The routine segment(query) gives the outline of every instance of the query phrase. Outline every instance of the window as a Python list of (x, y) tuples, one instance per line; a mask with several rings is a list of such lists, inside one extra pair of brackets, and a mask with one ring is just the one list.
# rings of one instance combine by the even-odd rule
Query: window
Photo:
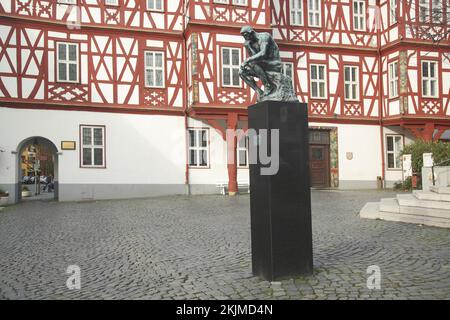
[(432, 0), (430, 3), (430, 0), (419, 0), (419, 21), (425, 23), (438, 23), (442, 22), (443, 12), (442, 0)]
[(321, 1), (319, 0), (308, 0), (308, 22), (309, 26), (316, 27), (320, 27), (321, 23)]
[(437, 72), (437, 61), (422, 61), (422, 96), (425, 97), (437, 98), (438, 96), (437, 83), (438, 85)]
[(228, 4), (229, 2), (229, 0), (214, 0), (213, 2), (215, 3)]
[(233, 0), (232, 3), (232, 4), (236, 5), (240, 5), (244, 6), (247, 5), (247, 0)]
[(310, 94), (312, 98), (326, 98), (325, 90), (326, 86), (325, 73), (325, 65), (313, 64), (310, 67), (310, 82), (311, 94)]
[(360, 31), (364, 31), (365, 29), (365, 0), (354, 0), (353, 3), (353, 24), (354, 30)]
[(58, 0), (57, 3), (64, 4), (71, 4), (75, 5), (77, 4), (77, 0)]
[(430, 21), (429, 18), (429, 0), (419, 0), (419, 21), (422, 22), (426, 22)]
[(356, 66), (344, 66), (344, 77), (345, 99), (348, 100), (359, 100), (359, 68)]
[(283, 62), (282, 65), (282, 72), (285, 76), (289, 77), (292, 81), (293, 83), (293, 63), (285, 62)]
[(162, 11), (163, 11), (163, 0), (146, 0), (147, 2), (147, 10)]
[(390, 23), (392, 24), (397, 23), (397, 4), (398, 0), (390, 0), (389, 5), (390, 3)]
[(303, 0), (290, 0), (290, 5), (291, 21), (290, 19), (291, 25), (298, 26), (302, 26), (303, 24)]
[(80, 126), (81, 134), (81, 167), (105, 167), (105, 126)]
[(194, 167), (207, 167), (209, 162), (208, 155), (208, 141), (209, 143), (208, 134), (208, 129), (189, 129), (189, 148), (188, 146), (189, 154), (189, 166)]
[(78, 82), (78, 72), (79, 68), (78, 55), (78, 45), (71, 43), (57, 43), (57, 80), (60, 82)]
[(401, 169), (401, 152), (403, 148), (403, 137), (400, 135), (387, 135), (386, 138), (386, 142), (387, 164), (387, 168), (390, 169)]
[(118, 6), (119, 2), (118, 4), (119, 0), (105, 0), (105, 4), (108, 5), (114, 6)]
[(222, 48), (222, 86), (231, 87), (240, 87), (241, 83), (239, 75), (241, 50), (238, 48)]
[(237, 157), (238, 167), (248, 167), (248, 150), (249, 140), (248, 136), (244, 136), (238, 141), (237, 148)]
[(394, 98), (398, 96), (398, 62), (393, 62), (389, 64), (389, 96), (390, 98)]
[(156, 52), (147, 51), (145, 54), (145, 87), (156, 87), (160, 88), (164, 87), (164, 56), (163, 52)]
[[(443, 0), (433, 0), (432, 3), (432, 15), (431, 19), (432, 23), (438, 23), (442, 22), (443, 12)], [(448, 11), (449, 11), (447, 8), (447, 14), (449, 14)]]

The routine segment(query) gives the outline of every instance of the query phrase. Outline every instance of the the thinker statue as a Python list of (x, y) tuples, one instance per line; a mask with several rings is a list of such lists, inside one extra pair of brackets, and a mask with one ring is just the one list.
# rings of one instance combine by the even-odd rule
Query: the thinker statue
[[(269, 100), (276, 101), (298, 101), (293, 89), (292, 82), (290, 78), (282, 74), (282, 63), (280, 58), (279, 49), (272, 37), (269, 33), (257, 33), (249, 26), (244, 26), (241, 30), (241, 35), (246, 39), (245, 44), (249, 57), (241, 65), (239, 74), (243, 81), (256, 91), (258, 102)], [(259, 78), (264, 86), (264, 91), (258, 86), (254, 78)]]

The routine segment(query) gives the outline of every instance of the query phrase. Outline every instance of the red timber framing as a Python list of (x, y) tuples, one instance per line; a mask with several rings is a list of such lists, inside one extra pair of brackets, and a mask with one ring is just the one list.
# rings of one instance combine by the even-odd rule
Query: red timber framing
[[(61, 26), (38, 23), (24, 24), (20, 21), (9, 19), (1, 22), (0, 43), (0, 103), (5, 105), (19, 107), (42, 105), (43, 108), (59, 108), (67, 110), (89, 109), (95, 111), (109, 111), (120, 110), (124, 112), (173, 114), (182, 115), (184, 111), (185, 81), (184, 71), (185, 67), (183, 44), (183, 39), (171, 36), (136, 34), (129, 32), (118, 33), (108, 29), (70, 30)], [(70, 82), (57, 80), (58, 46), (62, 43), (77, 44), (76, 66), (78, 74), (77, 81)], [(152, 88), (145, 85), (145, 59), (144, 55), (146, 51), (159, 51), (164, 53), (164, 88)]]
[(83, 27), (89, 26), (94, 27), (104, 27), (122, 30), (128, 28), (136, 31), (140, 30), (144, 30), (148, 32), (159, 32), (176, 33), (181, 32), (184, 24), (183, 5), (184, 1), (168, 0), (162, 0), (163, 4), (163, 11), (151, 10), (147, 9), (146, 0), (118, 0), (118, 6), (106, 5), (104, 0), (93, 0), (89, 1), (81, 0), (76, 0), (76, 5), (70, 5), (62, 3), (58, 3), (58, 0), (2, 0), (0, 7), (0, 15), (6, 15), (11, 17), (32, 19), (34, 21), (50, 22), (65, 25), (72, 25), (73, 29), (82, 24)]

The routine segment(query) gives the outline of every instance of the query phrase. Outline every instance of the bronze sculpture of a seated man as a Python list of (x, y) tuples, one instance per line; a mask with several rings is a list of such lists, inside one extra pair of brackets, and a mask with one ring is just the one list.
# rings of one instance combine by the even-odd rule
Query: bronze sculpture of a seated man
[[(239, 74), (243, 81), (256, 91), (258, 97), (258, 101), (270, 100), (281, 101), (298, 101), (293, 91), (291, 79), (282, 74), (282, 63), (280, 57), (279, 48), (269, 33), (258, 33), (248, 26), (244, 26), (241, 30), (241, 34), (246, 40), (244, 45), (246, 48), (249, 56), (241, 65)], [(255, 77), (260, 79), (264, 87), (264, 91), (256, 84)]]

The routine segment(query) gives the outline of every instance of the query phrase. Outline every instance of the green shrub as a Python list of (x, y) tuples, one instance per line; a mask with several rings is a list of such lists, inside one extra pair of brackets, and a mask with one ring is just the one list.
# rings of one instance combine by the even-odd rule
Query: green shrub
[(411, 154), (412, 168), (413, 172), (420, 174), (423, 163), (423, 153), (433, 153), (433, 159), (435, 164), (439, 163), (450, 158), (450, 143), (439, 141), (437, 142), (425, 141), (421, 139), (417, 139), (417, 140), (410, 144), (405, 146), (401, 154)]
[(411, 177), (407, 177), (404, 181), (398, 181), (394, 183), (393, 188), (395, 190), (401, 190), (410, 191), (413, 189), (412, 184), (412, 179)]

